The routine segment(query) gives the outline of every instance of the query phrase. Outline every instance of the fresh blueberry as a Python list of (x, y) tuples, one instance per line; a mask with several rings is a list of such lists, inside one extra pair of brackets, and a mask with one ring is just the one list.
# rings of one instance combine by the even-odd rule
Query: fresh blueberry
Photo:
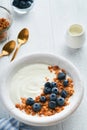
[(52, 92), (51, 88), (47, 87), (44, 88), (44, 93), (46, 94), (50, 94)]
[(19, 3), (18, 7), (21, 9), (27, 8), (25, 7), (27, 6), (26, 2), (27, 1), (21, 0)]
[(62, 97), (58, 97), (56, 101), (58, 102), (56, 103), (60, 106), (63, 106), (65, 102), (64, 98)]
[(63, 90), (62, 90), (60, 94), (62, 96), (60, 97), (66, 98), (67, 96), (67, 91)]
[(33, 0), (27, 0), (30, 1), (32, 3), (35, 1)]
[(66, 74), (62, 72), (61, 71), (58, 75), (58, 79), (60, 80), (64, 80), (66, 76)]
[(57, 97), (58, 96), (54, 93), (53, 92), (50, 96), (50, 101), (56, 101)]
[(33, 98), (29, 97), (26, 101), (26, 105), (33, 105), (34, 103), (34, 102)]
[(31, 6), (31, 2), (30, 1), (26, 1), (26, 8), (27, 8)]
[(69, 81), (68, 80), (64, 80), (63, 83), (64, 87), (68, 86)]
[(19, 3), (19, 0), (14, 0), (12, 3), (13, 6), (17, 7)]
[(54, 109), (56, 106), (56, 102), (54, 101), (50, 101), (48, 104), (49, 108)]
[(41, 104), (39, 103), (34, 103), (32, 107), (35, 112), (37, 112), (41, 110)]
[(53, 89), (52, 87), (52, 93), (58, 94), (58, 88), (54, 87)]
[(51, 88), (56, 87), (57, 87), (57, 84), (55, 82), (51, 82)]
[(50, 88), (51, 87), (51, 83), (50, 82), (46, 82), (44, 85), (44, 87), (46, 87)]
[(46, 97), (45, 96), (41, 96), (40, 99), (41, 102), (45, 102), (46, 101)]

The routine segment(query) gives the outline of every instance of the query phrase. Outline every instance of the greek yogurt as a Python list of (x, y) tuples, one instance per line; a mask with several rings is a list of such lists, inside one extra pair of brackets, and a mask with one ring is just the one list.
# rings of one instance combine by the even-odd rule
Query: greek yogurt
[(20, 98), (23, 97), (27, 97), (25, 98), (32, 97), (33, 99), (37, 96), (41, 94), (45, 81), (46, 83), (46, 78), (49, 78), (49, 81), (52, 81), (55, 76), (55, 74), (50, 72), (48, 69), (48, 65), (46, 64), (32, 64), (27, 66), (26, 66), (22, 68), (16, 73), (15, 74), (12, 78), (11, 82), (10, 93), (11, 98), (14, 103), (15, 103), (19, 102), (20, 104)]

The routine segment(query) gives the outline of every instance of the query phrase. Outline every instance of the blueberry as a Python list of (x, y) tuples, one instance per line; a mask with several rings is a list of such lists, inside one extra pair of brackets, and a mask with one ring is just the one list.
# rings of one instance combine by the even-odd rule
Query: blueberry
[(44, 89), (44, 93), (46, 94), (50, 94), (52, 90), (50, 89), (52, 88), (46, 87)]
[(62, 96), (60, 97), (66, 98), (67, 96), (67, 91), (63, 90), (62, 90), (60, 94)]
[(15, 0), (12, 2), (12, 6), (13, 4), (16, 8), (18, 6), (19, 2), (19, 0)]
[(54, 87), (53, 89), (52, 87), (52, 93), (58, 94), (58, 88)]
[(50, 82), (46, 82), (44, 85), (44, 87), (46, 87), (50, 88), (51, 87), (51, 83)]
[(58, 75), (58, 79), (60, 80), (64, 80), (66, 76), (66, 74), (62, 72), (61, 71)]
[(27, 6), (26, 2), (27, 1), (21, 0), (19, 3), (18, 7), (21, 9), (27, 8), (25, 7)]
[(33, 98), (29, 97), (26, 101), (26, 105), (33, 105), (34, 103), (34, 102)]
[(64, 87), (68, 86), (69, 81), (68, 80), (64, 80), (63, 83)]
[(50, 101), (56, 101), (57, 97), (58, 96), (54, 93), (53, 92), (50, 96)]
[(33, 0), (27, 0), (30, 1), (32, 3), (35, 1)]
[(56, 101), (58, 102), (56, 103), (60, 106), (63, 106), (65, 102), (64, 98), (62, 97), (58, 97)]
[(45, 96), (41, 96), (40, 99), (41, 102), (45, 102), (46, 101), (46, 97)]
[(26, 4), (26, 8), (30, 7), (31, 6), (31, 2), (29, 1), (27, 1)]
[(48, 104), (49, 108), (54, 109), (56, 106), (56, 102), (54, 101), (50, 101)]
[(32, 107), (35, 112), (37, 112), (41, 110), (41, 104), (39, 103), (34, 103)]
[(57, 84), (55, 82), (51, 82), (51, 88), (56, 87), (57, 87)]

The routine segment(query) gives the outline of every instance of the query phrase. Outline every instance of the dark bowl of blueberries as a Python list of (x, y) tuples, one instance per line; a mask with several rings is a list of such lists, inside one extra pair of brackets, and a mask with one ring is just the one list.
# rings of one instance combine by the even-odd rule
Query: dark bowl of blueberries
[(27, 14), (25, 13), (29, 12), (29, 9), (30, 11), (33, 6), (34, 2), (34, 0), (11, 0), (11, 4), (13, 8), (14, 11), (20, 14)]

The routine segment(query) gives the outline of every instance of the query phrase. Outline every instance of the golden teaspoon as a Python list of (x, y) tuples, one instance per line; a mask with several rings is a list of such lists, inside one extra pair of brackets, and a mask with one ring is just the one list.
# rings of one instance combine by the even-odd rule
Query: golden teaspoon
[(7, 44), (4, 45), (2, 49), (2, 54), (1, 52), (0, 57), (10, 55), (15, 48), (16, 44), (14, 40), (9, 41)]
[(16, 57), (18, 51), (21, 46), (21, 45), (25, 44), (28, 40), (29, 34), (29, 32), (27, 28), (25, 28), (21, 30), (18, 35), (17, 39), (18, 45), (15, 51), (11, 60), (11, 61), (15, 59), (14, 58)]

